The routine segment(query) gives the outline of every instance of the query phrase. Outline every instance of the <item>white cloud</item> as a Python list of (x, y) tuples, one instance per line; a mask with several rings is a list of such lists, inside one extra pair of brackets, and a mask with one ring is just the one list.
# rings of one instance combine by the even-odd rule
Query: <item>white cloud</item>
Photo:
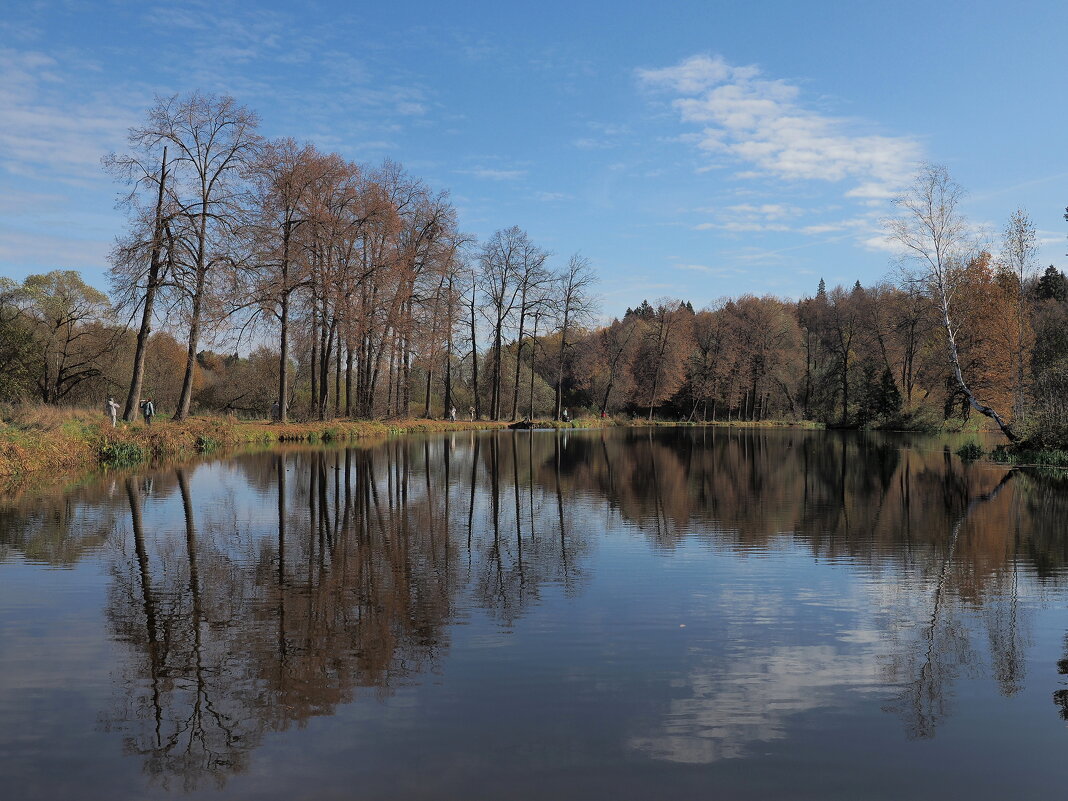
[(575, 139), (572, 143), (574, 147), (581, 149), (604, 149), (614, 147), (613, 143), (608, 141), (594, 138), (585, 137), (583, 138)]
[(527, 174), (527, 170), (516, 170), (483, 168), (477, 168), (465, 170), (457, 170), (457, 174), (463, 174), (485, 179), (498, 181), (515, 180), (522, 178)]
[(862, 240), (862, 245), (869, 250), (888, 253), (897, 256), (901, 256), (905, 254), (905, 250), (901, 245), (886, 234), (876, 234)]
[(699, 264), (678, 264), (676, 268), (682, 270), (705, 273), (719, 277), (725, 277), (729, 275), (738, 275), (744, 272), (736, 268), (726, 267), (715, 267)]
[(799, 207), (780, 203), (766, 203), (760, 204), (743, 203), (719, 207), (702, 207), (696, 211), (713, 215), (716, 219), (711, 222), (704, 222), (694, 226), (694, 230), (719, 230), (736, 233), (759, 232), (783, 232), (795, 230), (784, 221), (804, 214), (804, 210)]
[(708, 764), (719, 760), (746, 757), (759, 745), (786, 738), (793, 718), (809, 711), (846, 705), (852, 694), (872, 691), (880, 686), (878, 667), (869, 650), (853, 655), (832, 644), (773, 647), (754, 657), (729, 662), (726, 669), (698, 666), (681, 683), (687, 694), (671, 700), (659, 725), (629, 741), (630, 747), (658, 760), (692, 764)]
[(638, 79), (647, 86), (675, 93), (672, 103), (683, 121), (703, 126), (696, 144), (706, 153), (748, 164), (751, 168), (736, 177), (773, 177), (790, 180), (852, 181), (854, 185), (846, 195), (863, 201), (881, 201), (892, 196), (906, 184), (922, 154), (920, 144), (912, 137), (862, 133), (856, 121), (827, 116), (802, 105), (800, 88), (785, 81), (765, 78), (755, 66), (736, 67), (717, 56), (698, 55), (672, 67), (638, 71)]
[(122, 106), (111, 101), (83, 94), (71, 99), (67, 94), (77, 91), (61, 73), (88, 69), (86, 64), (61, 65), (51, 56), (37, 52), (0, 49), (0, 153), (0, 168), (12, 174), (27, 178), (56, 177), (69, 182), (101, 179), (100, 157), (109, 150), (121, 145), (128, 128), (137, 118), (131, 105)]
[(694, 226), (694, 230), (721, 230), (740, 233), (745, 232), (758, 232), (763, 231), (784, 232), (792, 230), (789, 226), (778, 223), (768, 223), (752, 221), (726, 221), (728, 222), (716, 223), (706, 222)]
[(38, 271), (57, 269), (105, 269), (108, 263), (108, 256), (111, 245), (104, 241), (58, 235), (20, 231), (4, 226), (0, 228), (0, 262)]

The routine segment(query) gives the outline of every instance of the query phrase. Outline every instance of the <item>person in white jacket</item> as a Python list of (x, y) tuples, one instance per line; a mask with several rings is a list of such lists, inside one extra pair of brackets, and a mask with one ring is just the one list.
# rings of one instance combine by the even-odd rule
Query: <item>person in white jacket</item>
[(113, 428), (117, 426), (117, 421), (119, 406), (113, 396), (108, 396), (105, 407), (105, 410), (109, 417)]

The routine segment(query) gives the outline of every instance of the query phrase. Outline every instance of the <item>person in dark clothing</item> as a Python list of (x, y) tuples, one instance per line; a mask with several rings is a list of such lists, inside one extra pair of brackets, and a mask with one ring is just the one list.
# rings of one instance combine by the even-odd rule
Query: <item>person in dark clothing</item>
[(150, 399), (146, 399), (141, 402), (141, 411), (146, 424), (150, 426), (151, 424), (151, 420), (155, 413), (154, 402)]

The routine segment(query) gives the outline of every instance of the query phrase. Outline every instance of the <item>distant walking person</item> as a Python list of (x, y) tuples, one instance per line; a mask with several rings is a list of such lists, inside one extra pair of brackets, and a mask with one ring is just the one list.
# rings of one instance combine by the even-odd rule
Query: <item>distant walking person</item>
[(455, 422), (457, 417), (457, 411), (455, 406), (451, 406), (449, 415), (450, 421)]
[(279, 402), (275, 401), (271, 407), (271, 420), (274, 422), (279, 422), (281, 419), (281, 408)]
[(562, 414), (562, 418), (563, 422), (570, 422), (570, 416), (568, 408), (564, 408)]
[(473, 421), (475, 420), (475, 409), (472, 405), (469, 409), (470, 420)]
[(152, 399), (147, 399), (141, 402), (141, 411), (146, 425), (151, 426), (151, 420), (155, 413), (154, 405)]
[(109, 417), (113, 428), (117, 426), (117, 421), (119, 406), (112, 396), (108, 396), (105, 407), (105, 410)]

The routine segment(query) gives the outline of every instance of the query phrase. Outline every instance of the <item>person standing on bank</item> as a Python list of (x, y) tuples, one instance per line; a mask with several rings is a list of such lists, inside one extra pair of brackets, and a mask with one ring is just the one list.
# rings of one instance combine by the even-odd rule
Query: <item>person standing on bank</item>
[(154, 416), (155, 412), (153, 401), (150, 398), (145, 400), (141, 404), (141, 409), (146, 425), (150, 426), (152, 417)]
[(119, 407), (113, 396), (108, 396), (105, 407), (105, 410), (109, 417), (113, 428), (117, 427), (117, 419)]

